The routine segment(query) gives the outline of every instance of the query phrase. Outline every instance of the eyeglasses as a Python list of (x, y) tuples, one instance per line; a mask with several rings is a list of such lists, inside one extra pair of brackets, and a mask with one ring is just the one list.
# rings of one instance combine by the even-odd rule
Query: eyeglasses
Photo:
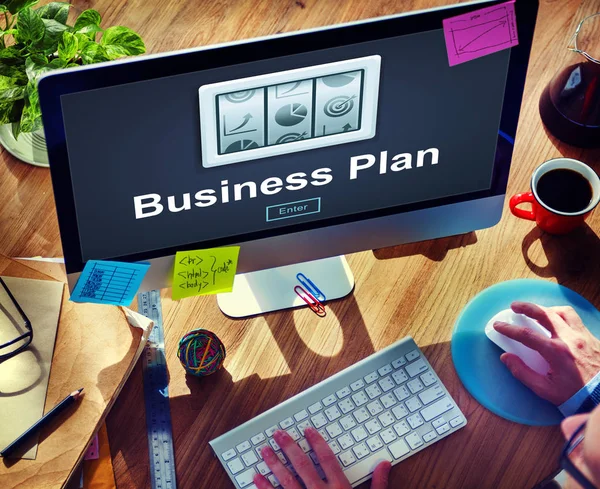
[(33, 330), (29, 320), (2, 278), (0, 278), (0, 320), (4, 315), (8, 321), (14, 325), (16, 332), (15, 337), (0, 345), (0, 363), (17, 355), (27, 349), (33, 340)]
[(586, 423), (583, 423), (572, 435), (563, 448), (561, 455), (561, 465), (564, 470), (568, 472), (571, 477), (584, 489), (597, 489), (577, 467), (573, 462), (571, 456), (581, 443), (584, 440)]

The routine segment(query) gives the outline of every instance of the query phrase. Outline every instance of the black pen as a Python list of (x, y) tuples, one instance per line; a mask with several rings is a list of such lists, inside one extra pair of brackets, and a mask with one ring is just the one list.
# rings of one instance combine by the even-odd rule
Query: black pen
[(80, 398), (83, 388), (82, 388), (73, 392), (54, 407), (21, 435), (4, 449), (0, 454), (3, 457), (8, 457), (19, 448), (19, 445), (32, 435), (36, 433), (45, 425), (69, 406)]

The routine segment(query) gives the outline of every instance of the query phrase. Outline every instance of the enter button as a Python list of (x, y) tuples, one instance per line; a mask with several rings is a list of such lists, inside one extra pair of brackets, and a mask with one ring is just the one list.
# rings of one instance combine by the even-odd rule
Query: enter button
[(310, 199), (271, 206), (266, 207), (266, 221), (268, 222), (278, 220), (291, 218), (320, 212), (320, 197), (318, 198)]

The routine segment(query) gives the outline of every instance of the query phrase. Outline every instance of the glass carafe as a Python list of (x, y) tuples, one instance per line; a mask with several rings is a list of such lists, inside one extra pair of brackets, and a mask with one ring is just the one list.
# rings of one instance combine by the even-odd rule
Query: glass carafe
[(542, 120), (549, 132), (562, 141), (578, 147), (600, 147), (600, 12), (583, 19), (579, 24), (571, 40), (569, 49), (574, 53), (570, 59), (567, 67), (560, 70), (543, 92), (540, 101), (539, 107)]

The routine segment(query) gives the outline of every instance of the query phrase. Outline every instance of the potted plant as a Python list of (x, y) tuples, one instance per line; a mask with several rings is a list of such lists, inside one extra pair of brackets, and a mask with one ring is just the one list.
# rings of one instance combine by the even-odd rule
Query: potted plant
[(0, 6), (0, 27), (4, 19), (4, 28), (0, 28), (0, 143), (17, 158), (39, 166), (48, 166), (48, 162), (37, 89), (37, 82), (40, 76), (50, 71), (113, 60), (121, 57), (145, 53), (145, 46), (140, 36), (132, 30), (122, 25), (101, 29), (101, 15), (93, 9), (83, 11), (71, 26), (67, 22), (71, 5), (63, 2), (52, 2), (37, 8), (32, 8), (39, 0), (5, 0)]

